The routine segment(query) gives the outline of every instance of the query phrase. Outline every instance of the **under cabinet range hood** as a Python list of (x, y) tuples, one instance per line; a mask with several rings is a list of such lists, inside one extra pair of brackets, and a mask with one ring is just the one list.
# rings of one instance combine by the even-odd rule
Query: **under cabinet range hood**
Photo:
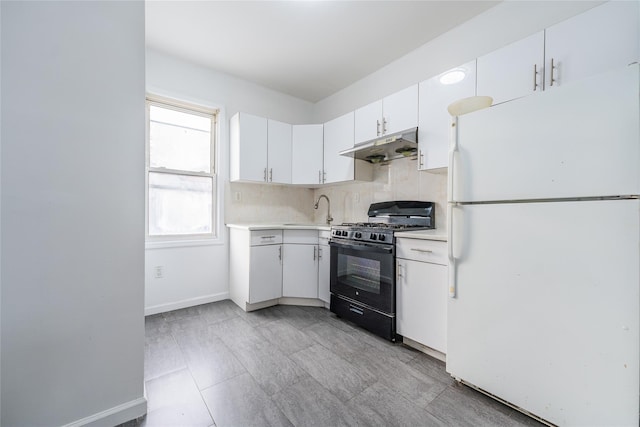
[(392, 134), (356, 145), (352, 148), (339, 152), (340, 155), (349, 156), (372, 163), (378, 163), (406, 157), (416, 156), (418, 147), (417, 140), (417, 134), (418, 128), (414, 127), (401, 132)]

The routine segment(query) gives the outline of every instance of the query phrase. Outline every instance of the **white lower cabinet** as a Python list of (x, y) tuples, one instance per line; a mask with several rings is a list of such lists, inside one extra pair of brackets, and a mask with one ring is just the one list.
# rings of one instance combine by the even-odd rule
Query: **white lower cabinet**
[[(319, 299), (329, 304), (330, 249), (328, 243), (330, 235), (329, 230), (305, 229), (284, 229), (250, 230), (244, 227), (230, 226), (230, 298), (245, 311), (254, 310), (279, 303), (281, 298)], [(286, 301), (290, 304), (296, 301)]]
[(282, 245), (251, 246), (250, 257), (250, 273), (249, 298), (248, 302), (252, 304), (279, 298), (282, 296), (282, 283), (283, 271), (281, 259), (281, 254), (283, 249)]
[(230, 285), (229, 289), (230, 297), (238, 306), (247, 311), (252, 309), (250, 305), (279, 299), (282, 295), (282, 230), (277, 229), (261, 230), (254, 230), (230, 228)]
[(318, 261), (317, 257), (318, 245), (283, 244), (283, 264), (282, 297), (309, 298), (318, 298)]
[(327, 304), (330, 303), (330, 247), (328, 243), (330, 235), (330, 231), (321, 231), (319, 235), (318, 256), (319, 263), (318, 268), (318, 298)]
[(318, 298), (318, 230), (284, 230), (283, 239), (283, 260), (282, 297), (309, 298)]
[[(398, 255), (396, 263), (397, 279), (396, 309), (397, 313), (397, 332), (404, 337), (446, 354), (447, 286), (447, 278), (448, 268), (444, 259), (437, 254), (446, 252), (446, 242), (401, 238), (397, 239)], [(407, 258), (400, 258), (401, 254)]]

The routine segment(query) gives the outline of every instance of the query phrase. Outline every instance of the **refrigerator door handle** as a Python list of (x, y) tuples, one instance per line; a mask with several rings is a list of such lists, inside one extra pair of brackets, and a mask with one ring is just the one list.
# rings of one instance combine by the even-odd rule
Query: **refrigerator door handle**
[(458, 116), (452, 116), (451, 126), (449, 139), (450, 141), (450, 146), (448, 162), (448, 185), (447, 189), (449, 202), (453, 201), (454, 191), (454, 158), (455, 154), (458, 150), (457, 138), (457, 134)]
[(454, 242), (453, 227), (453, 203), (449, 202), (447, 205), (448, 231), (448, 257), (449, 261), (448, 276), (448, 292), (450, 298), (456, 298), (457, 295), (456, 290), (456, 265), (453, 246)]

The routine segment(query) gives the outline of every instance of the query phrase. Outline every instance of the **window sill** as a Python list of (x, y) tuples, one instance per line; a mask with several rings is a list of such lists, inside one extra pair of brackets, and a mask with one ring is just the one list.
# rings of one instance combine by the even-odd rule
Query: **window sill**
[(220, 246), (225, 244), (224, 240), (219, 237), (208, 239), (172, 240), (152, 241), (145, 241), (145, 249), (159, 249), (174, 248), (187, 247), (210, 246)]

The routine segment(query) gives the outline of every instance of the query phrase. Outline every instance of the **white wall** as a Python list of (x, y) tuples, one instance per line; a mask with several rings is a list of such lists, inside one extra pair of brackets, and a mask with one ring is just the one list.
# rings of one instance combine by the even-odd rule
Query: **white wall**
[(113, 425), (138, 416), (147, 411), (143, 392), (144, 320), (143, 294), (144, 216), (144, 176), (141, 166), (144, 161), (144, 4), (140, 2), (5, 2), (1, 3), (2, 72), (1, 245), (2, 298), (1, 315), (2, 426), (52, 426), (101, 420), (103, 425)]
[[(231, 188), (228, 180), (229, 146), (228, 119), (237, 112), (242, 111), (294, 124), (307, 123), (311, 121), (313, 105), (309, 102), (294, 98), (243, 80), (171, 57), (149, 48), (146, 53), (146, 83), (148, 92), (198, 104), (221, 109), (218, 159), (219, 221), (220, 238), (212, 244), (160, 247), (148, 244), (145, 254), (145, 312), (151, 314), (228, 298), (228, 259), (227, 230), (224, 225), (225, 199), (230, 200), (225, 194)], [(234, 191), (240, 191), (248, 196), (261, 190), (253, 184), (234, 184)], [(270, 207), (266, 206), (260, 217), (268, 219), (283, 211), (283, 205)], [(291, 209), (285, 207), (283, 212), (291, 212), (291, 218), (296, 218), (296, 199), (291, 197)], [(286, 186), (267, 190), (281, 193), (278, 199), (288, 199)], [(163, 267), (163, 278), (155, 278), (155, 269), (158, 265)], [(307, 197), (311, 200), (312, 190), (303, 190), (308, 193)], [(235, 215), (237, 221), (242, 215)], [(246, 198), (240, 204), (248, 202)]]
[(601, 1), (505, 1), (435, 39), (331, 96), (315, 104), (314, 109), (314, 121), (325, 122), (388, 95), (417, 83), (511, 43), (602, 3)]

